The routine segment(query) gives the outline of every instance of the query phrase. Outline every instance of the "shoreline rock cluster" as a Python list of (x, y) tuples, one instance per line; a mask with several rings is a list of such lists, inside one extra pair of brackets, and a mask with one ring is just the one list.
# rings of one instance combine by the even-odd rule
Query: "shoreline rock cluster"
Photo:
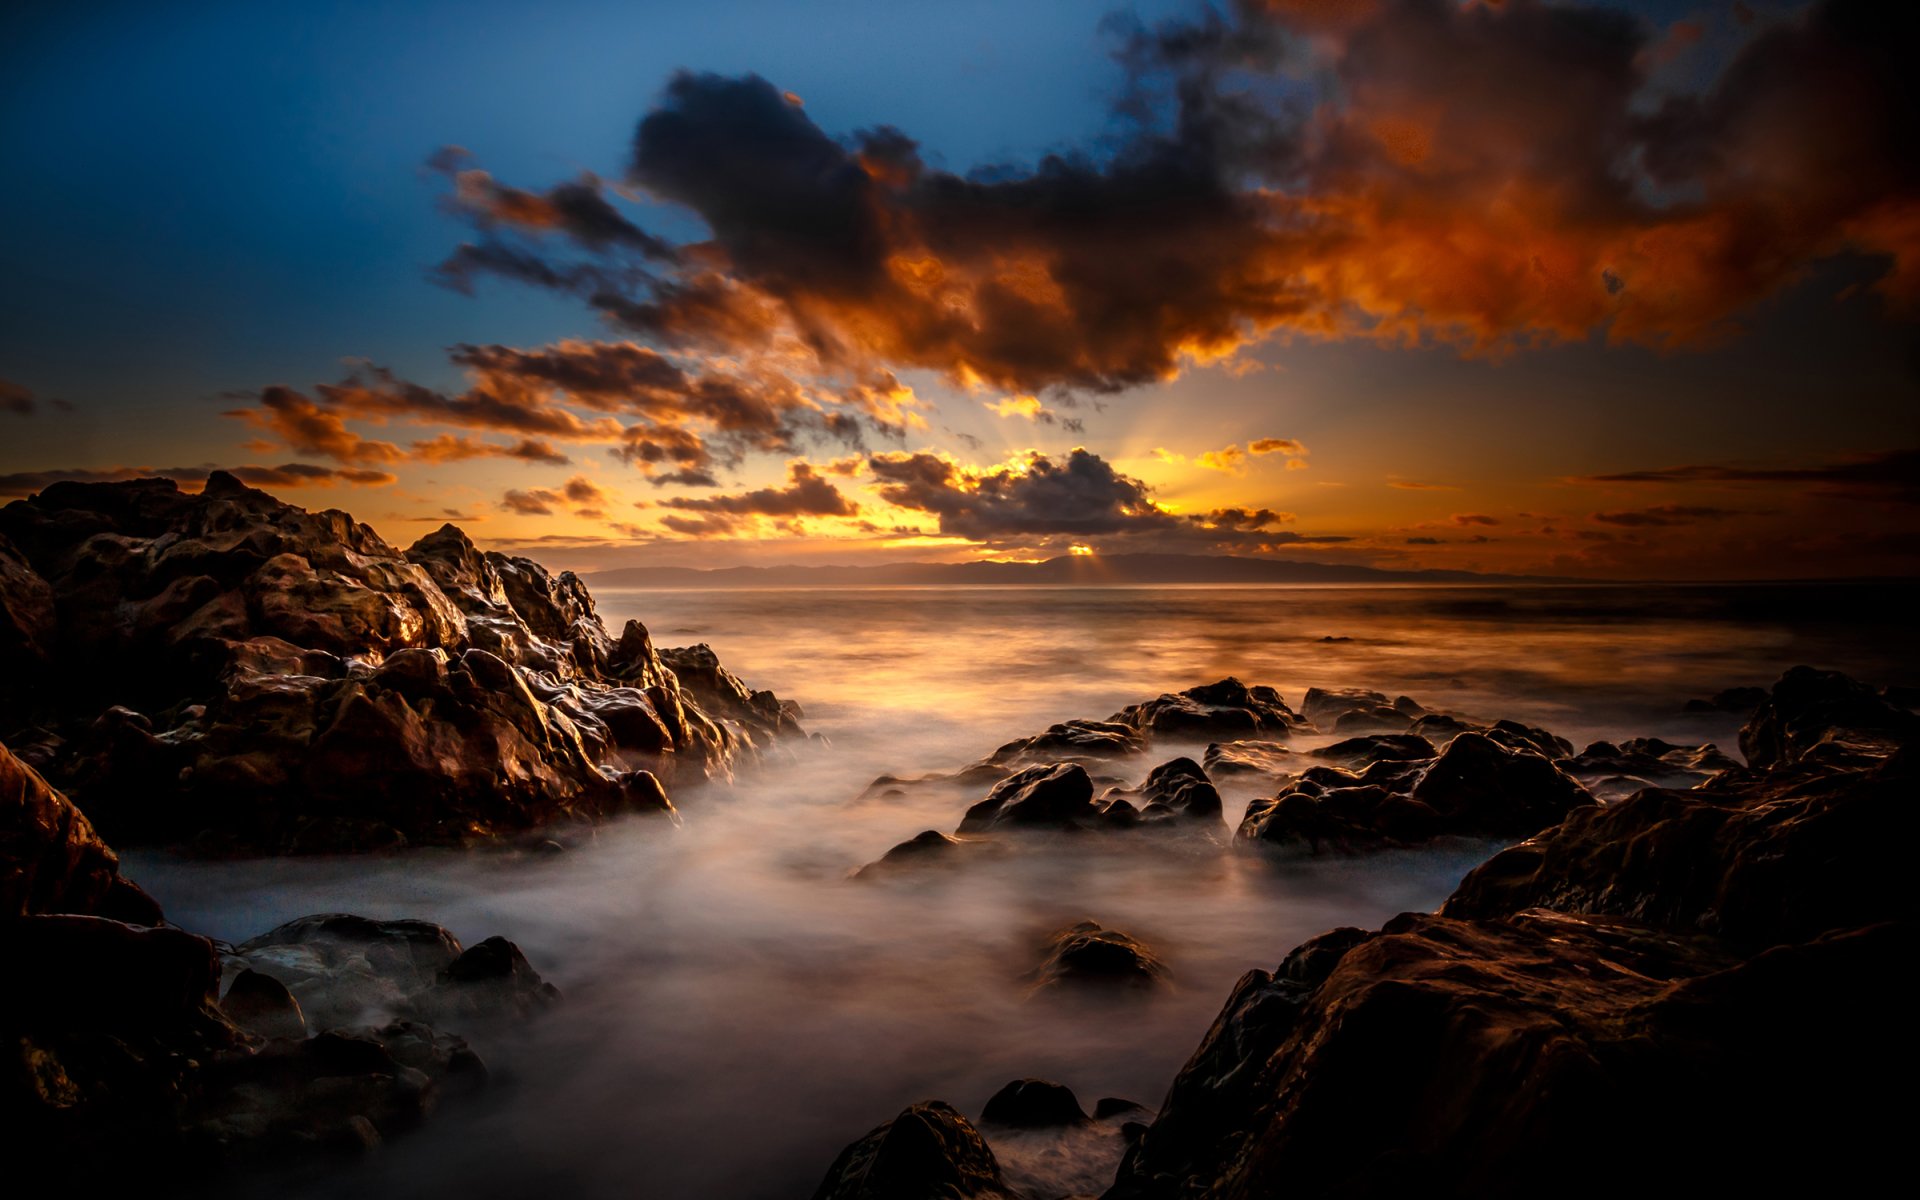
[(796, 707), (742, 683), (704, 646), (660, 652), (637, 620), (611, 636), (578, 578), (476, 546), (450, 524), (401, 551), (341, 511), (306, 512), (216, 471), (195, 495), (166, 480), (57, 484), (0, 510), (0, 664), (11, 683), (0, 694), (0, 739), (75, 799), (116, 842), (182, 844), (207, 853), (335, 852), (474, 842), (560, 822), (591, 821), (627, 812), (673, 812), (667, 790), (728, 773), (734, 763), (800, 733)]
[[(1782, 676), (1740, 733), (1747, 766), (1648, 742), (1586, 751), (1595, 771), (1627, 759), (1706, 776), (1689, 788), (1645, 787), (1610, 803), (1552, 801), (1567, 776), (1536, 750), (1466, 741), (1472, 756), (1531, 754), (1554, 774), (1513, 781), (1523, 811), (1559, 812), (1554, 821), (1471, 872), (1436, 914), (1404, 913), (1376, 931), (1339, 928), (1302, 943), (1275, 969), (1248, 972), (1177, 1077), (1152, 1121), (1127, 1126), (1126, 1150), (1103, 1200), (1266, 1196), (1610, 1196), (1688, 1191), (1825, 1194), (1873, 1189), (1902, 1169), (1899, 1112), (1884, 1099), (1902, 1080), (1903, 968), (1914, 944), (1916, 907), (1904, 872), (1920, 781), (1920, 717), (1891, 697), (1838, 674), (1798, 667)], [(863, 1159), (849, 1152), (833, 1165), (816, 1196), (918, 1195), (1045, 1200), (1058, 1193), (1017, 1190), (1002, 1174), (992, 1142), (951, 1107), (930, 1102), (907, 1111), (938, 1114), (942, 1145), (962, 1148), (963, 1162), (927, 1150), (911, 1172), (897, 1159), (884, 1193), (864, 1190)]]

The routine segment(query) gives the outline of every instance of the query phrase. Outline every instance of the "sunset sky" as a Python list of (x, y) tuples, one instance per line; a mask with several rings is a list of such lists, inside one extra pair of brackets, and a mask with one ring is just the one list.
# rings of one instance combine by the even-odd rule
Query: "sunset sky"
[(63, 479), (168, 474), (190, 487), (220, 466), (303, 506), (345, 508), (403, 546), (449, 519), (485, 544), (572, 568), (1044, 558), (1078, 547), (1609, 577), (1761, 578), (1920, 573), (1920, 119), (1914, 6), (1888, 3), (1466, 3), (1450, 0), (1245, 0), (1241, 3), (712, 3), (698, 4), (21, 4), (0, 15), (0, 274), (0, 501)]

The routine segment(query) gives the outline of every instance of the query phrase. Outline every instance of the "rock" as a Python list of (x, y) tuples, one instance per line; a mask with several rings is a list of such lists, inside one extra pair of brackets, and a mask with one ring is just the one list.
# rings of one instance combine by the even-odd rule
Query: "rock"
[(984, 768), (1000, 771), (1047, 762), (1079, 762), (1083, 764), (1130, 757), (1146, 752), (1147, 740), (1141, 731), (1126, 723), (1073, 720), (1050, 726), (1044, 733), (1005, 744), (968, 771)]
[(1105, 1097), (1097, 1101), (1093, 1114), (1093, 1119), (1103, 1121), (1118, 1116), (1137, 1113), (1150, 1115), (1150, 1111), (1143, 1105), (1131, 1100), (1115, 1097)]
[(1277, 691), (1265, 686), (1250, 687), (1230, 677), (1208, 685), (1196, 687), (1131, 706), (1109, 718), (1109, 722), (1123, 724), (1157, 737), (1180, 737), (1202, 740), (1251, 735), (1281, 739), (1294, 729), (1305, 728), (1305, 722), (1287, 706)]
[(1488, 739), (1510, 750), (1534, 752), (1550, 760), (1572, 756), (1573, 748), (1570, 742), (1546, 730), (1505, 719), (1499, 720), (1483, 731)]
[(1222, 819), (1222, 800), (1201, 766), (1188, 757), (1172, 759), (1154, 768), (1139, 787), (1127, 792), (1112, 791), (1102, 798), (1109, 803), (1131, 799), (1138, 802), (1140, 823), (1178, 821), (1217, 825)]
[[(0, 534), (0, 672), (10, 678), (44, 664), (52, 651), (57, 629), (52, 588), (35, 571), (4, 536)], [(17, 705), (24, 707), (27, 697), (9, 695), (0, 700), (0, 717)]]
[(220, 1008), (228, 1019), (249, 1033), (266, 1038), (305, 1038), (308, 1032), (304, 1015), (298, 1001), (281, 981), (252, 970), (242, 970), (233, 980), (220, 1002)]
[(1404, 733), (1409, 731), (1414, 720), (1391, 707), (1379, 706), (1369, 706), (1347, 710), (1339, 714), (1332, 724), (1332, 731), (1337, 734), (1350, 736), (1367, 733)]
[(1536, 753), (1506, 749), (1487, 735), (1467, 733), (1457, 736), (1439, 756), (1430, 760), (1375, 758), (1359, 772), (1327, 767), (1310, 768), (1272, 798), (1251, 802), (1235, 835), (1238, 845), (1352, 852), (1386, 846), (1418, 844), (1443, 835), (1522, 836), (1552, 825), (1575, 807), (1596, 803), (1583, 786)]
[(1403, 733), (1368, 735), (1350, 738), (1310, 752), (1314, 756), (1351, 769), (1361, 768), (1377, 761), (1414, 761), (1434, 758), (1439, 754), (1433, 744), (1418, 736)]
[(1433, 746), (1443, 749), (1454, 737), (1477, 728), (1472, 724), (1452, 715), (1441, 713), (1429, 713), (1416, 719), (1408, 732), (1429, 741)]
[(0, 920), (34, 914), (67, 913), (102, 916), (149, 926), (161, 922), (160, 908), (135, 885), (120, 875), (118, 857), (100, 838), (87, 818), (32, 768), (22, 762), (0, 744)]
[(852, 878), (864, 880), (894, 878), (952, 864), (970, 849), (981, 849), (985, 844), (970, 839), (950, 836), (935, 830), (927, 830), (894, 847), (879, 859), (855, 871)]
[(965, 834), (1012, 828), (1042, 828), (1067, 829), (1091, 827), (1100, 821), (1100, 813), (1093, 805), (1093, 783), (1084, 768), (1077, 764), (1041, 764), (1011, 775), (995, 786), (983, 800), (968, 809), (956, 832)]
[[(1665, 786), (1694, 786), (1740, 765), (1710, 744), (1680, 747), (1655, 738), (1636, 738), (1617, 744), (1602, 741), (1590, 744), (1579, 755), (1561, 759), (1556, 765), (1594, 790), (1598, 782), (1611, 781), (1616, 793), (1628, 777), (1636, 784), (1623, 795), (1655, 783)], [(1610, 794), (1603, 799), (1618, 798)]]
[(1300, 713), (1315, 726), (1324, 730), (1332, 730), (1340, 717), (1349, 712), (1376, 709), (1391, 709), (1391, 701), (1384, 693), (1367, 689), (1349, 688), (1315, 688), (1308, 689), (1302, 699)]
[(384, 1024), (397, 1017), (452, 1023), (460, 1027), (529, 1017), (556, 1001), (558, 991), (541, 979), (514, 944), (496, 936), (467, 949), (444, 927), (418, 920), (379, 921), (348, 914), (321, 914), (293, 920), (234, 948), (230, 969), (255, 971), (285, 985), (300, 1004), (312, 1029)]
[(1225, 743), (1209, 743), (1202, 758), (1205, 771), (1212, 777), (1256, 776), (1277, 777), (1293, 770), (1293, 752), (1283, 747), (1257, 741), (1234, 741)]
[(6, 690), (0, 718), (19, 719), (30, 699), (46, 752), (35, 760), (113, 840), (183, 844), (211, 852), (337, 852), (492, 839), (562, 822), (665, 809), (657, 783), (700, 782), (797, 726), (789, 706), (744, 686), (714, 660), (687, 668), (715, 704), (733, 706), (717, 721), (659, 660), (643, 627), (632, 622), (613, 643), (577, 577), (479, 549), (449, 525), (402, 552), (342, 512), (305, 512), (216, 472), (198, 496), (162, 479), (105, 484), (61, 483), (0, 510), (0, 595), (7, 607), (0, 648), (19, 642), (27, 686)]
[(710, 646), (703, 643), (691, 647), (660, 650), (658, 659), (671, 670), (682, 689), (690, 694), (712, 715), (735, 721), (748, 730), (765, 736), (792, 735), (805, 737), (796, 718), (772, 692), (752, 690), (723, 666)]
[(1768, 699), (1769, 693), (1767, 688), (1746, 686), (1729, 688), (1716, 693), (1711, 699), (1693, 699), (1686, 702), (1682, 711), (1693, 713), (1722, 712), (1744, 714), (1750, 714)]
[(1811, 761), (1839, 765), (1863, 766), (1888, 755), (1899, 745), (1920, 736), (1920, 719), (1904, 707), (1896, 706), (1865, 685), (1839, 673), (1798, 666), (1785, 673), (1740, 732), (1740, 746), (1751, 767), (1760, 768)]
[(917, 1103), (842, 1151), (813, 1195), (813, 1200), (1018, 1200), (1006, 1188), (998, 1162), (980, 1135), (964, 1117), (941, 1101)]
[(1083, 1124), (1090, 1119), (1069, 1087), (1047, 1080), (1029, 1078), (1011, 1081), (989, 1099), (981, 1114), (981, 1123), (1016, 1128), (1047, 1128)]
[(1035, 976), (1038, 988), (1073, 987), (1134, 989), (1156, 986), (1171, 978), (1167, 967), (1147, 945), (1124, 933), (1104, 928), (1094, 921), (1083, 921), (1054, 933), (1045, 944), (1043, 961)]

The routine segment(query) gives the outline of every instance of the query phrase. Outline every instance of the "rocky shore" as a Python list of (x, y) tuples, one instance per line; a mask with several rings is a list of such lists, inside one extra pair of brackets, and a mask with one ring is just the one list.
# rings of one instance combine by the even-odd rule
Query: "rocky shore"
[[(1912, 843), (1920, 763), (1920, 718), (1894, 698), (1838, 674), (1796, 667), (1763, 698), (1740, 734), (1747, 762), (1653, 743), (1590, 746), (1578, 759), (1542, 731), (1457, 732), (1432, 759), (1378, 759), (1339, 787), (1317, 766), (1248, 816), (1257, 837), (1286, 795), (1319, 805), (1343, 789), (1377, 789), (1358, 821), (1335, 831), (1346, 845), (1375, 843), (1384, 825), (1366, 814), (1397, 802), (1530, 836), (1471, 872), (1437, 913), (1405, 913), (1377, 930), (1335, 929), (1298, 946), (1278, 967), (1245, 975), (1150, 1119), (1127, 1122), (1105, 1200), (1272, 1196), (1616, 1196), (1630, 1194), (1845, 1194), (1871, 1190), (1903, 1167), (1898, 1109), (1886, 1100), (1911, 1067), (1898, 966), (1914, 948), (1914, 901), (1899, 858)], [(815, 1198), (876, 1196), (1050, 1200), (1081, 1194), (1001, 1164), (991, 1124), (928, 1101), (876, 1130), (832, 1165)], [(1700, 780), (1691, 788), (1646, 787), (1601, 804), (1566, 772), (1610, 772), (1621, 764)], [(1400, 814), (1390, 837), (1426, 836)], [(1003, 1141), (1024, 1156), (1029, 1141)]]

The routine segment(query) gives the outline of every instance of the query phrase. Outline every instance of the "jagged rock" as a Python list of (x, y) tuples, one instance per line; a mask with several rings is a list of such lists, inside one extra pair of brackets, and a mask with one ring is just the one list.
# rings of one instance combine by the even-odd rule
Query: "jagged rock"
[(812, 1200), (1019, 1200), (1006, 1188), (998, 1162), (980, 1135), (964, 1117), (941, 1101), (917, 1103), (841, 1151), (814, 1194)]
[(1107, 929), (1092, 921), (1083, 921), (1054, 933), (1045, 944), (1043, 961), (1035, 976), (1038, 987), (1146, 988), (1165, 982), (1171, 975), (1163, 961), (1144, 943), (1120, 931)]
[(796, 711), (768, 691), (753, 691), (722, 665), (712, 648), (703, 643), (690, 647), (659, 650), (659, 660), (670, 669), (684, 690), (691, 693), (707, 711), (714, 715), (734, 720), (750, 730), (769, 735), (802, 734)]
[(1293, 752), (1284, 747), (1256, 741), (1234, 741), (1223, 743), (1209, 743), (1201, 759), (1205, 770), (1211, 776), (1257, 776), (1276, 777), (1294, 770)]
[(1798, 666), (1785, 673), (1740, 732), (1740, 746), (1751, 767), (1758, 768), (1809, 761), (1839, 765), (1866, 765), (1889, 754), (1895, 747), (1920, 735), (1920, 718), (1905, 708), (1893, 704), (1867, 686), (1839, 673)]
[(1090, 1119), (1069, 1087), (1047, 1080), (1028, 1078), (1009, 1082), (989, 1099), (981, 1113), (981, 1123), (1016, 1128), (1046, 1128), (1084, 1124)]
[(1231, 676), (1209, 685), (1196, 687), (1131, 706), (1109, 718), (1109, 722), (1128, 725), (1151, 735), (1209, 740), (1238, 735), (1256, 735), (1269, 738), (1283, 738), (1292, 730), (1305, 727), (1305, 722), (1287, 706), (1279, 693), (1270, 687), (1245, 685)]
[(100, 838), (87, 818), (33, 769), (0, 744), (0, 920), (42, 913), (68, 913), (103, 916), (150, 926), (161, 921), (161, 910), (141, 889), (120, 875), (118, 857)]
[(49, 656), (26, 687), (6, 690), (0, 718), (45, 728), (40, 763), (116, 841), (188, 843), (210, 851), (339, 851), (487, 839), (548, 824), (668, 808), (659, 786), (720, 774), (774, 730), (798, 732), (789, 706), (746, 688), (714, 662), (706, 676), (738, 687), (752, 712), (776, 714), (770, 723), (721, 725), (684, 691), (636, 622), (611, 642), (578, 578), (477, 548), (450, 525), (401, 552), (342, 512), (307, 513), (216, 471), (198, 496), (162, 479), (106, 484), (62, 483), (0, 510), (0, 586), (10, 598), (40, 580), (52, 595), (53, 634), (34, 634)]

